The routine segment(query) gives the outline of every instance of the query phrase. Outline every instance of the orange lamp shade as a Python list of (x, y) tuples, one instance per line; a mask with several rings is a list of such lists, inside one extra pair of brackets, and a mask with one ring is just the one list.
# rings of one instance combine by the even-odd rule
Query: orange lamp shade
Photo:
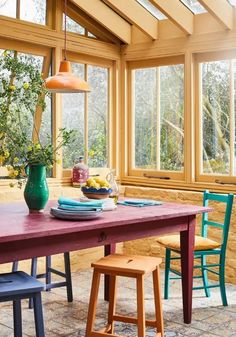
[(56, 93), (83, 93), (91, 91), (87, 82), (72, 74), (70, 62), (66, 60), (60, 62), (59, 72), (55, 75), (47, 78), (45, 81), (46, 88), (47, 88), (49, 92)]

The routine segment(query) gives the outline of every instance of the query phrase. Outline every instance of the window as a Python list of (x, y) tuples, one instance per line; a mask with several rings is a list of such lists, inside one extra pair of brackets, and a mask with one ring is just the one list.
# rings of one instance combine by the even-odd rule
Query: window
[[(50, 138), (52, 133), (51, 114), (51, 98), (49, 95), (45, 100), (46, 104), (46, 108), (42, 116), (43, 117), (39, 116), (42, 110), (37, 111), (37, 106), (31, 106), (20, 110), (21, 116), (21, 125), (18, 127), (22, 129), (30, 136), (36, 135), (39, 129), (39, 136), (42, 143), (48, 142), (48, 135)], [(2, 49), (0, 49), (0, 60), (5, 57), (6, 53), (9, 53), (16, 58), (19, 59), (26, 64), (33, 64), (35, 68), (41, 72), (45, 71), (49, 68), (50, 60), (48, 57), (15, 51), (5, 51)], [(6, 86), (15, 85), (19, 84), (21, 87), (22, 83), (28, 83), (29, 79), (26, 75), (17, 79), (12, 80), (11, 73), (8, 72), (0, 66), (0, 72), (1, 82)], [(16, 114), (19, 112), (16, 106), (12, 105), (11, 110), (11, 114)], [(7, 175), (7, 170), (1, 170), (0, 175)], [(1, 94), (0, 96), (0, 105), (1, 103)], [(4, 102), (4, 94), (2, 97)], [(50, 55), (49, 51), (47, 55)], [(1, 92), (1, 86), (0, 88), (0, 94)]]
[(207, 12), (205, 9), (198, 1), (194, 0), (181, 0), (181, 2), (195, 14), (199, 14)]
[[(67, 15), (66, 20), (66, 27), (68, 32), (76, 33), (84, 36), (92, 38), (96, 38), (96, 36), (95, 36), (77, 22), (71, 18)], [(65, 28), (65, 15), (63, 12), (63, 31)]]
[(166, 18), (166, 16), (160, 11), (148, 0), (137, 0), (138, 4), (139, 3), (156, 18), (159, 20), (167, 19)]
[(21, 0), (20, 3), (20, 19), (23, 20), (29, 21), (35, 23), (45, 25), (46, 23), (46, 0)]
[(171, 178), (182, 179), (184, 168), (184, 68), (183, 64), (176, 64), (172, 65), (163, 65), (144, 68), (131, 69), (132, 87), (132, 98), (131, 102), (132, 118), (131, 126), (132, 132), (132, 137), (131, 153), (133, 153), (132, 163), (130, 163), (132, 175), (148, 175), (148, 172), (153, 171), (159, 172), (156, 176), (167, 179)]
[(86, 78), (91, 88), (91, 92), (87, 94), (63, 94), (62, 101), (63, 108), (62, 106), (63, 127), (76, 130), (76, 139), (74, 143), (68, 146), (63, 149), (63, 168), (71, 168), (79, 156), (83, 155), (86, 161), (90, 167), (107, 167), (109, 163), (108, 152), (108, 119), (109, 103), (108, 99), (109, 85), (109, 68), (94, 65), (84, 64), (73, 62), (72, 65), (73, 72), (81, 78)]
[(35, 23), (45, 25), (46, 23), (46, 0), (22, 0), (18, 1), (14, 0), (0, 0), (0, 15), (3, 15)]
[[(80, 34), (81, 35), (85, 35), (85, 29), (75, 21), (68, 16), (67, 15), (66, 21), (66, 25), (67, 31)], [(65, 21), (64, 23), (65, 18), (65, 14), (63, 14), (63, 29), (65, 29), (65, 23), (64, 25)]]
[(198, 143), (197, 162), (197, 180), (202, 181), (223, 182), (228, 180), (224, 178), (236, 177), (236, 152), (235, 133), (236, 93), (235, 89), (236, 81), (236, 56), (235, 58), (210, 60), (197, 63), (198, 90), (199, 92), (197, 109), (198, 135), (199, 139)]
[(10, 17), (16, 18), (16, 0), (0, 0), (0, 15), (2, 15)]

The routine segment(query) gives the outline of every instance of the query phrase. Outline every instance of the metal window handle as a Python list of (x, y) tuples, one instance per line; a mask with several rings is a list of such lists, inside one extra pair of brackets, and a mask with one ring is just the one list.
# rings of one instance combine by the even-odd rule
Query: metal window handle
[(165, 180), (169, 180), (170, 178), (171, 177), (165, 176), (160, 176), (150, 175), (146, 173), (144, 173), (143, 176), (149, 178), (161, 179)]
[(101, 242), (106, 240), (107, 238), (107, 236), (105, 232), (101, 232), (98, 238), (98, 242)]
[(215, 182), (216, 183), (224, 185), (227, 184), (232, 185), (236, 185), (236, 182), (232, 182), (228, 181), (230, 182), (224, 181), (223, 181), (216, 179)]

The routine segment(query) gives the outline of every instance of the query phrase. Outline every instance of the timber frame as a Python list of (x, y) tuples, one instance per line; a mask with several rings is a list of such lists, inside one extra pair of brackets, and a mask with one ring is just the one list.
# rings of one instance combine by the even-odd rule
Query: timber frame
[[(236, 55), (236, 9), (228, 5), (227, 0), (222, 0), (221, 12), (214, 5), (215, 1), (207, 0), (198, 1), (210, 12), (196, 15), (187, 13), (184, 6), (177, 1), (175, 6), (181, 10), (174, 13), (165, 5), (166, 1), (152, 0), (153, 4), (167, 15), (167, 20), (157, 21), (150, 20), (150, 24), (146, 26), (140, 21), (140, 17), (133, 15), (133, 9), (135, 5), (131, 0), (131, 6), (126, 8), (125, 14), (121, 15), (124, 1), (106, 0), (90, 0), (78, 1), (74, 0), (69, 3), (68, 14), (95, 35), (97, 39), (82, 36), (68, 32), (68, 53), (72, 60), (83, 63), (102, 64), (110, 68), (110, 105), (109, 128), (110, 132), (109, 145), (110, 167), (116, 168), (121, 184), (126, 184), (177, 189), (200, 190), (207, 188), (217, 191), (229, 191), (236, 192), (236, 176), (229, 180), (232, 184), (217, 184), (210, 178), (203, 181), (199, 175), (198, 167), (199, 139), (195, 127), (199, 114), (196, 98), (199, 94), (196, 79), (197, 70), (196, 65), (197, 60), (200, 56), (216, 58), (217, 52), (225, 58), (229, 52)], [(130, 122), (131, 111), (130, 100), (130, 91), (131, 87), (130, 68), (157, 64), (161, 60), (167, 62), (177, 62), (180, 58), (183, 60), (185, 73), (185, 164), (183, 176), (169, 181), (135, 175), (131, 169), (130, 159), (132, 155), (130, 133), (132, 126)], [(47, 25), (44, 26), (6, 17), (0, 15), (0, 49), (12, 49), (44, 56), (45, 60), (45, 74), (51, 63), (53, 74), (57, 71), (62, 54), (63, 46), (62, 16), (63, 12), (61, 0), (47, 0)], [(61, 96), (54, 94), (52, 98), (53, 104), (52, 118), (53, 132), (54, 143), (62, 123), (61, 113)], [(53, 178), (48, 179), (51, 185), (70, 185), (70, 170), (63, 173), (62, 164), (55, 164), (53, 171)], [(113, 8), (115, 9), (114, 20), (101, 18)], [(40, 126), (41, 115), (39, 110), (36, 114), (36, 125)], [(89, 12), (88, 7), (96, 4), (93, 9), (100, 8), (99, 16), (97, 11)], [(0, 181), (0, 186), (8, 186), (8, 181)], [(188, 18), (183, 20), (182, 14)]]

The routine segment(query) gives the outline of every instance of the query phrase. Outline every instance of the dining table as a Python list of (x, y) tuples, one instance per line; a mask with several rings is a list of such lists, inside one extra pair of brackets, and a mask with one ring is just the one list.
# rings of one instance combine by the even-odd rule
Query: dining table
[[(176, 232), (180, 232), (181, 251), (182, 292), (183, 310), (183, 321), (188, 324), (191, 323), (192, 313), (193, 260), (194, 242), (194, 237), (196, 221), (196, 215), (202, 213), (211, 211), (211, 208), (201, 206), (178, 203), (164, 202), (160, 205), (137, 207), (122, 205), (118, 205), (116, 210), (103, 212), (96, 219), (84, 220), (64, 220), (58, 219), (50, 215), (50, 208), (57, 205), (57, 201), (49, 201), (44, 212), (40, 213), (29, 213), (27, 206), (24, 202), (0, 203), (0, 263), (4, 263), (67, 252), (98, 246), (104, 246), (104, 253), (107, 255), (115, 252), (116, 243), (143, 238), (151, 237)], [(108, 289), (109, 285), (106, 281), (105, 292), (105, 298), (108, 299)]]

